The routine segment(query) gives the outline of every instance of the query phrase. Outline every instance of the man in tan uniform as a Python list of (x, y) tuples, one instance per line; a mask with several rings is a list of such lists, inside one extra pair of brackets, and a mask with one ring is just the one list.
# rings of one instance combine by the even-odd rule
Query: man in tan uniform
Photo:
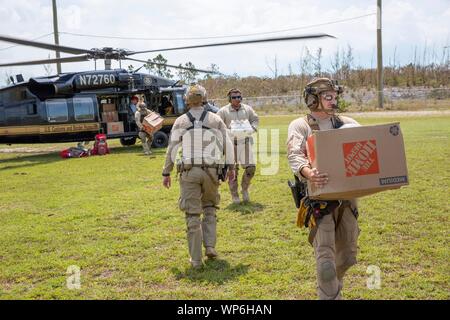
[[(215, 249), (216, 243), (216, 210), (221, 199), (218, 191), (219, 183), (220, 168), (227, 164), (231, 165), (227, 175), (229, 180), (234, 180), (234, 161), (233, 146), (224, 123), (216, 114), (204, 110), (203, 101), (206, 95), (206, 90), (198, 85), (189, 87), (185, 97), (189, 111), (176, 119), (172, 129), (170, 142), (167, 150), (166, 159), (162, 174), (164, 187), (170, 188), (171, 184), (170, 174), (176, 161), (178, 150), (182, 151), (181, 161), (177, 161), (177, 167), (180, 174), (180, 189), (179, 208), (186, 213), (187, 235), (191, 264), (193, 268), (199, 268), (203, 266), (202, 257), (202, 241), (205, 248), (205, 255), (209, 258), (214, 258), (218, 255)], [(199, 219), (203, 212), (203, 220)]]
[[(259, 122), (258, 116), (251, 106), (241, 103), (242, 99), (242, 94), (239, 89), (233, 88), (228, 92), (227, 96), (230, 103), (220, 109), (217, 113), (221, 118), (230, 130), (233, 121), (243, 121), (248, 120), (255, 133), (256, 133)], [(250, 185), (251, 181), (255, 174), (256, 168), (252, 147), (253, 141), (251, 137), (240, 138), (234, 137), (235, 153), (236, 177), (238, 177), (239, 164), (244, 170), (241, 184), (243, 201), (247, 202), (250, 201), (249, 193), (248, 189)], [(240, 203), (240, 200), (238, 190), (238, 183), (237, 178), (235, 180), (229, 183), (230, 190), (232, 197), (233, 203)]]
[[(355, 199), (351, 199), (343, 201), (327, 201), (327, 207), (320, 212), (315, 220), (315, 226), (310, 226), (310, 234), (309, 241), (313, 245), (315, 253), (319, 299), (341, 299), (341, 290), (343, 286), (343, 278), (346, 271), (356, 263), (357, 245), (357, 240), (359, 233), (357, 218), (358, 214)], [(356, 121), (348, 117), (334, 115), (337, 108), (337, 96), (343, 89), (327, 78), (319, 78), (314, 80), (306, 85), (304, 93), (305, 102), (312, 112), (305, 117), (301, 117), (291, 122), (288, 129), (288, 138), (287, 143), (289, 164), (294, 174), (303, 182), (309, 181), (319, 187), (323, 187), (329, 180), (328, 174), (311, 167), (306, 154), (306, 140), (313, 130), (326, 130), (338, 128), (344, 124), (350, 124), (359, 125)]]
[(152, 154), (151, 149), (152, 142), (153, 140), (153, 136), (144, 130), (143, 125), (143, 121), (146, 116), (151, 112), (147, 109), (145, 103), (141, 103), (137, 105), (137, 109), (135, 113), (135, 122), (139, 129), (139, 131), (138, 135), (142, 142), (142, 144), (143, 150), (145, 155), (149, 155)]

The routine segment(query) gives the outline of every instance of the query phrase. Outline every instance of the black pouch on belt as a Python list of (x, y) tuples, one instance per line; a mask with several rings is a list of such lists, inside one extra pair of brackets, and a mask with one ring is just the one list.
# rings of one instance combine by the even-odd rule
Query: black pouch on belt
[(300, 208), (301, 199), (305, 197), (306, 195), (306, 187), (304, 183), (300, 181), (298, 177), (294, 175), (295, 180), (294, 181), (288, 180), (288, 186), (290, 187), (296, 208)]

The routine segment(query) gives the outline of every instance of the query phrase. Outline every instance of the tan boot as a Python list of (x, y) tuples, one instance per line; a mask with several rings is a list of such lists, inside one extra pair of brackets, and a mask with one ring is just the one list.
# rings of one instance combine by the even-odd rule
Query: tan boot
[[(232, 197), (232, 200), (234, 204), (238, 204), (241, 202), (239, 197), (238, 190), (238, 186), (237, 175), (236, 178), (234, 181), (229, 181), (230, 192)], [(238, 171), (236, 169), (236, 175)]]
[(213, 259), (217, 257), (218, 255), (214, 247), (206, 247), (205, 254), (208, 258)]
[(249, 202), (250, 200), (249, 194), (248, 190), (251, 183), (251, 181), (255, 173), (256, 168), (254, 166), (250, 166), (246, 168), (242, 177), (242, 181), (241, 184), (243, 200), (245, 202)]
[(203, 268), (203, 262), (201, 261), (195, 261), (191, 259), (190, 262), (193, 269), (198, 269), (196, 270)]
[(250, 201), (249, 194), (248, 190), (242, 190), (243, 203), (244, 202), (248, 202)]
[(199, 214), (186, 214), (187, 231), (188, 249), (189, 247), (190, 260), (193, 267), (197, 266), (202, 264), (202, 232), (200, 216)]

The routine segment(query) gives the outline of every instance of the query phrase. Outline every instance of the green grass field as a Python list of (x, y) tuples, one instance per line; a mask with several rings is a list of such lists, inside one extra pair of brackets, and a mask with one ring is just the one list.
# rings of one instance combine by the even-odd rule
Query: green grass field
[[(296, 211), (286, 181), (292, 177), (287, 165), (285, 145), (287, 126), (294, 116), (262, 117), (262, 128), (280, 129), (280, 168), (277, 175), (261, 176), (259, 168), (251, 189), (252, 203), (245, 205), (231, 205), (227, 185), (221, 185), (221, 209), (218, 213), (218, 251), (221, 259), (207, 263), (202, 271), (194, 271), (189, 267), (184, 215), (177, 207), (179, 189), (176, 180), (170, 191), (161, 187), (161, 171), (165, 150), (157, 150), (151, 159), (142, 155), (140, 145), (124, 148), (113, 142), (112, 154), (102, 157), (62, 160), (57, 153), (43, 154), (0, 153), (0, 299), (316, 299), (315, 261), (312, 248), (307, 241), (307, 231), (295, 226)], [(347, 299), (450, 299), (450, 229), (449, 224), (450, 116), (415, 118), (358, 118), (361, 124), (370, 124), (400, 121), (406, 145), (410, 183), (408, 187), (362, 198), (360, 204), (360, 229), (358, 264), (350, 269), (345, 279), (343, 295)], [(71, 264), (81, 267), (81, 289), (69, 290), (66, 286), (66, 270)], [(369, 265), (379, 266), (381, 273), (381, 289), (371, 291), (366, 284), (369, 276), (366, 272)]]

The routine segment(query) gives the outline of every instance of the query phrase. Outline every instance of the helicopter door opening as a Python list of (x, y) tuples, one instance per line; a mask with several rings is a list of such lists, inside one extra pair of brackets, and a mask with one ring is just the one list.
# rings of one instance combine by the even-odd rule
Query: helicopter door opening
[(105, 133), (109, 136), (122, 136), (131, 134), (133, 135), (137, 132), (134, 118), (134, 114), (130, 108), (130, 102), (127, 96), (112, 97), (104, 97), (99, 99), (99, 108), (102, 130)]
[(176, 114), (177, 114), (175, 107), (176, 104), (177, 106), (177, 103), (174, 103), (174, 97), (170, 91), (168, 94), (166, 94), (162, 95), (161, 100), (161, 110), (160, 114), (166, 116), (173, 116)]

